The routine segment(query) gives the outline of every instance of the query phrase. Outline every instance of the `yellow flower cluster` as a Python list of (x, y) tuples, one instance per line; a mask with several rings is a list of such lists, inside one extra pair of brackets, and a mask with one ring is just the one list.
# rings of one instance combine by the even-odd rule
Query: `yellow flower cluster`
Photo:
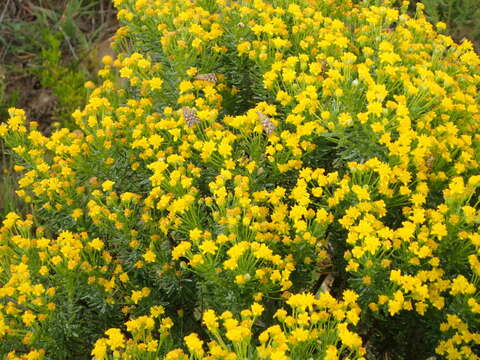
[[(348, 329), (348, 324), (357, 324), (359, 320), (360, 309), (355, 302), (358, 295), (348, 289), (344, 294), (344, 301), (338, 303), (329, 293), (323, 293), (317, 299), (311, 294), (300, 294), (292, 295), (287, 302), (292, 311), (291, 315), (283, 308), (278, 309), (273, 317), (277, 319), (278, 323), (267, 328), (258, 335), (258, 341), (260, 345), (254, 348), (251, 341), (252, 333), (252, 326), (256, 318), (264, 312), (264, 307), (258, 303), (254, 302), (251, 307), (240, 312), (241, 320), (236, 319), (230, 311), (226, 311), (219, 316), (211, 309), (207, 310), (203, 313), (203, 323), (207, 328), (212, 337), (212, 341), (208, 343), (208, 351), (204, 352), (203, 343), (195, 332), (185, 337), (185, 343), (190, 354), (195, 359), (291, 359), (307, 358), (312, 355), (312, 350), (316, 343), (320, 343), (320, 349), (314, 354), (320, 358), (330, 359), (338, 359), (338, 354), (343, 353), (356, 358), (365, 359), (357, 355), (365, 353), (360, 336)], [(166, 355), (166, 359), (189, 358), (180, 348), (171, 351)], [(343, 344), (339, 349), (335, 346), (340, 339)], [(224, 330), (224, 336), (219, 324), (221, 320)]]
[[(87, 105), (72, 114), (78, 130), (59, 129), (47, 137), (18, 109), (9, 109), (10, 119), (0, 126), (0, 135), (19, 159), (15, 169), (20, 175), (17, 193), (33, 214), (8, 213), (0, 229), (0, 349), (11, 359), (74, 358), (79, 354), (99, 359), (276, 359), (366, 359), (366, 342), (377, 350), (389, 345), (402, 358), (442, 356), (448, 359), (478, 359), (480, 299), (479, 295), (480, 257), (480, 103), (480, 60), (469, 41), (458, 44), (426, 20), (419, 5), (414, 16), (407, 12), (408, 0), (398, 7), (385, 0), (381, 6), (338, 0), (261, 1), (114, 0), (122, 26), (115, 35), (118, 58), (103, 58), (102, 82), (92, 89)], [(400, 332), (424, 353), (412, 353), (412, 347), (390, 341)], [(423, 331), (422, 339), (411, 335)]]
[(169, 332), (173, 325), (172, 321), (169, 317), (165, 317), (160, 320), (160, 315), (164, 314), (164, 310), (162, 306), (153, 306), (150, 310), (150, 314), (138, 317), (130, 320), (125, 323), (126, 329), (132, 336), (128, 340), (119, 328), (112, 328), (105, 331), (106, 337), (97, 340), (91, 354), (96, 359), (107, 359), (111, 353), (114, 358), (122, 357), (125, 358), (134, 358), (147, 359), (155, 355), (164, 342), (168, 341)]

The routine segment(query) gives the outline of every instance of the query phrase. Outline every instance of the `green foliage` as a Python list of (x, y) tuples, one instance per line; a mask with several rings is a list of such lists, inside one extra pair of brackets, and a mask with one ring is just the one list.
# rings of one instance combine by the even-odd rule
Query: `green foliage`
[(13, 211), (17, 211), (21, 213), (24, 207), (19, 199), (15, 194), (15, 190), (18, 177), (13, 171), (13, 162), (11, 157), (7, 153), (9, 152), (4, 143), (3, 140), (0, 140), (0, 219), (4, 218), (6, 214)]
[(33, 70), (34, 75), (37, 76), (42, 87), (51, 89), (58, 100), (59, 109), (57, 110), (59, 118), (64, 126), (68, 127), (72, 127), (71, 113), (77, 108), (84, 104), (86, 95), (86, 90), (84, 86), (87, 79), (87, 73), (80, 71), (78, 63), (73, 63), (66, 66), (62, 64), (62, 59), (61, 42), (59, 39), (59, 34), (54, 34), (45, 29), (43, 36), (43, 42), (39, 58), (41, 63), (39, 67)]
[[(0, 76), (0, 121), (6, 118), (6, 108), (13, 106), (21, 106), (29, 108), (31, 99), (32, 87), (37, 86), (50, 92), (58, 99), (54, 113), (46, 112), (47, 119), (35, 119), (48, 122), (57, 121), (68, 127), (72, 127), (71, 114), (75, 109), (84, 105), (86, 93), (84, 86), (85, 81), (97, 79), (95, 73), (98, 67), (91, 67), (86, 60), (97, 42), (103, 39), (111, 20), (111, 15), (107, 14), (107, 2), (103, 0), (72, 0), (66, 1), (46, 0), (26, 4), (21, 7), (15, 6), (14, 2), (7, 2), (1, 10), (2, 20), (0, 36), (0, 59), (4, 64)], [(5, 93), (7, 85), (10, 92)]]
[(72, 56), (75, 60), (79, 60), (91, 48), (92, 42), (101, 37), (102, 33), (105, 29), (106, 23), (99, 23), (93, 32), (88, 34), (81, 30), (78, 19), (82, 17), (87, 17), (97, 11), (93, 8), (98, 5), (103, 0), (70, 0), (63, 2), (64, 7), (61, 9), (54, 8), (52, 4), (47, 3), (45, 7), (32, 5), (32, 9), (34, 12), (39, 26), (45, 29), (50, 29), (58, 37), (60, 41), (67, 50), (66, 53)]

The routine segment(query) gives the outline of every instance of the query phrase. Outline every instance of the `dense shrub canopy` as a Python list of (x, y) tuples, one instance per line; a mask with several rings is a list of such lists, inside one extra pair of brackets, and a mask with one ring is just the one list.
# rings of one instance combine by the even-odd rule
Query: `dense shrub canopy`
[(397, 359), (425, 359), (430, 356), (449, 359), (479, 359), (480, 342), (479, 249), (480, 61), (468, 40), (459, 45), (443, 34), (445, 25), (427, 23), (420, 3), (414, 15), (386, 1), (296, 0), (261, 1), (115, 0), (122, 25), (115, 36), (116, 60), (106, 56), (100, 75), (104, 80), (96, 87), (91, 84), (88, 105), (73, 114), (78, 130), (61, 129), (46, 138), (32, 121), (27, 124), (23, 110), (11, 109), (9, 122), (0, 125), (0, 134), (18, 157), (16, 171), (23, 173), (17, 193), (31, 208), (31, 215), (8, 214), (0, 231), (0, 353), (8, 359), (282, 359), (374, 359), (386, 353)]

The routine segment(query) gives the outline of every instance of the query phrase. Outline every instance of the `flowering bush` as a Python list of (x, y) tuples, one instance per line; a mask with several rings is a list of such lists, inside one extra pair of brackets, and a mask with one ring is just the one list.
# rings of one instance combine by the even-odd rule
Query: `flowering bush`
[(399, 10), (388, 2), (331, 0), (309, 1), (115, 0), (122, 26), (116, 33), (117, 60), (104, 57), (103, 82), (91, 90), (87, 107), (72, 114), (79, 130), (60, 129), (47, 138), (38, 131), (35, 122), (27, 123), (23, 110), (11, 109), (9, 122), (0, 125), (0, 134), (18, 157), (16, 171), (23, 173), (17, 193), (31, 208), (31, 215), (8, 214), (0, 231), (0, 352), (7, 359), (329, 359), (372, 359), (386, 352), (396, 359), (425, 359), (430, 356), (448, 359), (479, 359), (480, 344), (479, 248), (480, 61), (468, 41), (458, 45), (443, 33), (445, 25), (427, 23), (420, 4), (414, 17), (407, 14), (408, 0)]

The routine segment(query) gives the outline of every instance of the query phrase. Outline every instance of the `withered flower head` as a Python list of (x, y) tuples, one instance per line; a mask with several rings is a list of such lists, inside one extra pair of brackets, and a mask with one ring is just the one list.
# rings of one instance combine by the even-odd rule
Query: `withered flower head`
[(276, 127), (274, 123), (264, 114), (260, 112), (257, 112), (258, 115), (264, 131), (269, 136), (275, 131)]
[(196, 124), (200, 122), (200, 120), (196, 114), (196, 112), (195, 110), (188, 107), (183, 107), (182, 109), (185, 121), (189, 128), (190, 127), (191, 128)]
[(204, 81), (215, 83), (219, 80), (218, 79), (215, 73), (208, 73), (206, 74), (197, 74), (199, 75), (195, 76), (195, 80), (199, 80)]

